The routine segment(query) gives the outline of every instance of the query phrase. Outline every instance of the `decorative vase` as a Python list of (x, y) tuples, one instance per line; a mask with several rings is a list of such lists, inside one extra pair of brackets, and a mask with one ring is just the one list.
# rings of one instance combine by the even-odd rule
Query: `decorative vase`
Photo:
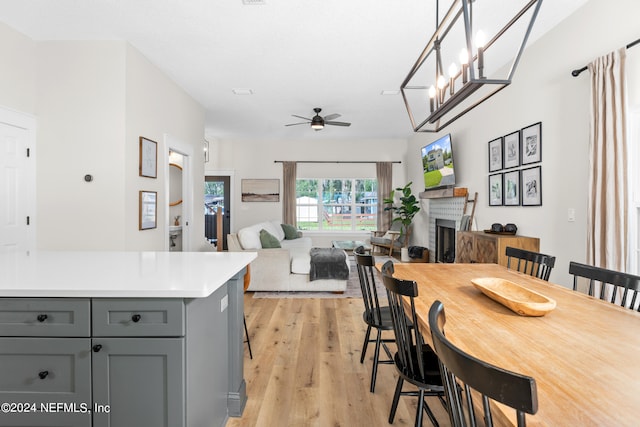
[(401, 262), (410, 262), (410, 260), (407, 247), (402, 247), (401, 250)]

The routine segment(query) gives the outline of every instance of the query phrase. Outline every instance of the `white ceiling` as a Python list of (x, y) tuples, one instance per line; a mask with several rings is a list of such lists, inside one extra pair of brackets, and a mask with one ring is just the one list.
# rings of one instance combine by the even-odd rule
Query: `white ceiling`
[[(0, 21), (35, 40), (126, 40), (162, 70), (207, 110), (206, 135), (213, 138), (288, 139), (333, 139), (408, 138), (412, 130), (401, 95), (381, 95), (382, 90), (397, 90), (427, 42), (435, 27), (434, 0), (266, 0), (264, 5), (245, 5), (238, 0), (0, 0)], [(529, 43), (562, 20), (588, 0), (545, 0)], [(305, 125), (285, 127), (287, 123), (300, 122), (290, 114), (312, 117), (314, 107), (322, 107), (323, 114), (340, 113), (339, 121), (352, 122), (351, 127), (327, 126), (317, 133)], [(233, 95), (234, 88), (252, 89), (253, 95)]]

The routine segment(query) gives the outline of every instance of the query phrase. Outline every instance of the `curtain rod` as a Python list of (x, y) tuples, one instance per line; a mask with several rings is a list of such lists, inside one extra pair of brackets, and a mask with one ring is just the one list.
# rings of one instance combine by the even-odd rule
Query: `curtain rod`
[[(581, 67), (583, 68), (573, 70), (571, 73), (572, 76), (575, 77), (579, 76), (582, 72), (588, 69), (588, 66)], [(634, 46), (640, 43), (640, 39), (638, 39), (626, 45), (626, 49), (629, 49)]]
[[(349, 164), (374, 164), (379, 162), (373, 161), (294, 161), (292, 162), (299, 163), (335, 163), (342, 164), (340, 163)], [(274, 159), (274, 163), (283, 163), (287, 161), (275, 160)], [(390, 163), (396, 163), (400, 165), (401, 161), (390, 161)]]

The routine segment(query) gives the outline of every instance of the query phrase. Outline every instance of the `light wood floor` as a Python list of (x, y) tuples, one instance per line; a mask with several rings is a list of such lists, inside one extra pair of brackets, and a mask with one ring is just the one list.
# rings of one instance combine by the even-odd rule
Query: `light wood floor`
[[(245, 296), (245, 312), (254, 358), (250, 358), (245, 344), (244, 370), (247, 386), (248, 402), (241, 418), (230, 418), (227, 427), (248, 426), (318, 426), (323, 427), (388, 426), (388, 415), (397, 378), (394, 365), (379, 365), (375, 394), (369, 391), (374, 344), (369, 345), (365, 362), (359, 363), (366, 328), (362, 319), (363, 305), (362, 300), (354, 298), (320, 299), (256, 299), (248, 292)], [(414, 423), (417, 397), (402, 396), (393, 426), (412, 426)], [(436, 398), (427, 398), (427, 402), (434, 411), (441, 426), (449, 426), (448, 416)], [(423, 426), (431, 425), (425, 413)]]

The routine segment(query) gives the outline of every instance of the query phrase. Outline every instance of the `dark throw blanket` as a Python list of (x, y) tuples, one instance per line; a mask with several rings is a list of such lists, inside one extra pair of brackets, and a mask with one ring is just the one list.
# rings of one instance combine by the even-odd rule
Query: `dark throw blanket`
[(343, 249), (333, 248), (310, 248), (310, 270), (309, 277), (310, 281), (327, 279), (346, 280), (349, 278), (349, 270), (346, 259), (346, 254)]

